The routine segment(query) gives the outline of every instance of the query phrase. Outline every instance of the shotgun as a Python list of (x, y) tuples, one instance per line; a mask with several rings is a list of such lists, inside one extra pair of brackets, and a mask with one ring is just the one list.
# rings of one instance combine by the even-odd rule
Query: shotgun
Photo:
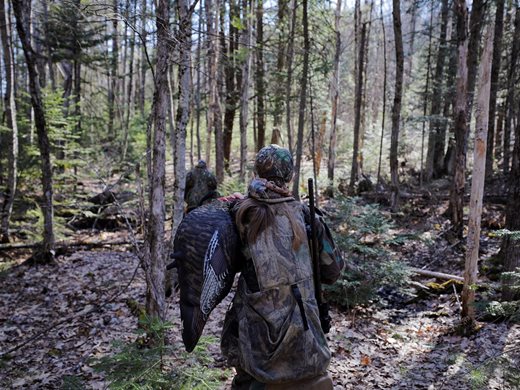
[(320, 269), (317, 234), (315, 225), (316, 221), (315, 203), (314, 196), (314, 186), (313, 179), (309, 177), (308, 182), (309, 203), (310, 215), (310, 232), (311, 236), (310, 243), (313, 268), (313, 275), (315, 290), (315, 295), (318, 307), (321, 326), (324, 333), (328, 333), (330, 331), (331, 323), (331, 318), (329, 314), (329, 304), (323, 299), (322, 292), (320, 275)]

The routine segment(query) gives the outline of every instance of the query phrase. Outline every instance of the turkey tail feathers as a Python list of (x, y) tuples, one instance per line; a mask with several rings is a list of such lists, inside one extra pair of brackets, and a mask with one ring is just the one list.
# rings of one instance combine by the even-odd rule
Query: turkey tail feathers
[(227, 203), (214, 202), (197, 208), (190, 212), (180, 224), (174, 242), (174, 258), (179, 274), (181, 320), (183, 325), (182, 334), (183, 341), (187, 351), (191, 352), (195, 347), (212, 310), (226, 297), (230, 290), (241, 258), (240, 245), (240, 239), (233, 220)]

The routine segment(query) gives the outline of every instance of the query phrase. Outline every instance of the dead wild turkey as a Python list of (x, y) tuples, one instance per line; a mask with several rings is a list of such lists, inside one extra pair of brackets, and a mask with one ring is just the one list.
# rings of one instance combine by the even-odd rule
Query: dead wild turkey
[(182, 335), (183, 341), (187, 351), (191, 352), (195, 347), (200, 337), (206, 322), (211, 312), (228, 294), (232, 286), (235, 274), (242, 259), (239, 236), (230, 213), (231, 203), (215, 202), (194, 209), (184, 218), (179, 227), (174, 242), (174, 262), (178, 268), (179, 280), (181, 318), (183, 326)]

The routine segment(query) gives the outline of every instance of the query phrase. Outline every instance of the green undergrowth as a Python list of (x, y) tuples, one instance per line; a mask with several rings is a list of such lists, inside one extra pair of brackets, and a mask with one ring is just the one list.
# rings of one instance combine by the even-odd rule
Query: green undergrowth
[[(195, 389), (220, 389), (222, 382), (232, 373), (213, 367), (213, 359), (208, 352), (208, 347), (218, 341), (213, 337), (202, 336), (194, 351), (190, 354), (180, 351), (181, 346), (168, 344), (165, 342), (166, 334), (172, 327), (171, 323), (147, 319), (141, 321), (137, 340), (128, 342), (118, 340), (113, 342), (114, 354), (92, 361), (92, 367), (98, 372), (103, 374), (108, 384), (108, 388), (120, 390), (127, 389), (178, 389), (182, 390)], [(85, 388), (83, 387), (73, 387), (79, 384), (78, 378), (65, 377), (62, 388)]]
[(414, 234), (398, 232), (389, 216), (377, 205), (372, 204), (364, 205), (356, 198), (339, 198), (335, 218), (341, 222), (335, 227), (335, 241), (343, 253), (346, 265), (339, 280), (333, 286), (325, 286), (325, 290), (330, 301), (347, 308), (376, 301), (380, 299), (379, 291), (395, 291), (406, 294), (409, 275), (406, 265), (400, 260), (396, 254), (401, 246), (412, 240), (417, 240), (421, 238)]

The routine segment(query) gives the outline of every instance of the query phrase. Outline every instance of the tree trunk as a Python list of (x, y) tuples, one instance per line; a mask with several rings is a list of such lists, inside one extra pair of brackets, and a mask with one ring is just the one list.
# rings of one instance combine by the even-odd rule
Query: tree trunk
[(17, 30), (22, 46), (27, 66), (29, 81), (29, 86), (32, 106), (34, 110), (36, 130), (38, 135), (38, 141), (41, 160), (43, 196), (41, 203), (41, 208), (43, 215), (44, 222), (43, 231), (43, 241), (40, 250), (33, 255), (33, 259), (38, 263), (48, 263), (54, 261), (54, 247), (55, 241), (53, 227), (53, 201), (52, 168), (50, 158), (50, 145), (48, 137), (46, 120), (42, 102), (41, 93), (33, 50), (30, 44), (30, 40), (25, 27), (26, 24), (24, 19), (30, 15), (30, 0), (20, 0), (12, 3), (15, 17)]
[(118, 93), (117, 87), (118, 67), (119, 48), (118, 45), (118, 0), (113, 0), (113, 11), (114, 15), (112, 19), (112, 49), (110, 67), (110, 76), (108, 92), (108, 133), (111, 140), (115, 139), (114, 121), (115, 115), (115, 98)]
[(472, 114), (473, 98), (475, 87), (477, 73), (480, 44), (482, 33), (482, 28), (484, 24), (486, 7), (487, 7), (487, 0), (473, 0), (469, 24), (469, 36), (467, 60), (467, 69), (468, 73), (467, 80), (467, 95), (468, 103), (467, 112), (468, 122), (469, 124)]
[(147, 5), (147, 0), (141, 0), (141, 30), (140, 32), (142, 43), (140, 61), (141, 68), (140, 69), (140, 77), (139, 100), (139, 108), (143, 119), (145, 116), (145, 106), (146, 88), (146, 73), (148, 65), (147, 60), (147, 51), (146, 47), (147, 33), (146, 27)]
[(224, 52), (227, 48), (227, 57), (224, 62), (225, 83), (226, 87), (224, 123), (224, 140), (223, 144), (224, 162), (224, 169), (229, 172), (231, 155), (231, 144), (235, 117), (239, 95), (238, 94), (236, 79), (236, 52), (238, 48), (237, 35), (238, 37), (238, 29), (233, 26), (233, 18), (237, 17), (238, 12), (235, 0), (231, 0), (229, 7), (229, 45), (226, 45), (224, 29), (224, 14), (221, 19), (221, 36), (223, 40), (222, 48)]
[(503, 136), (503, 172), (506, 176), (509, 173), (511, 156), (510, 144), (511, 142), (511, 134), (513, 123), (513, 119), (516, 108), (515, 90), (516, 80), (518, 73), (517, 69), (518, 57), (520, 53), (520, 4), (517, 4), (515, 8), (515, 16), (513, 40), (511, 51), (509, 68), (507, 82), (506, 115)]
[(252, 8), (250, 0), (242, 0), (243, 23), (245, 27), (241, 34), (240, 40), (241, 42), (242, 48), (246, 50), (246, 53), (241, 72), (242, 75), (240, 105), (240, 177), (240, 181), (244, 183), (246, 174), (247, 152), (247, 133), (249, 106), (249, 78), (251, 63), (250, 47), (252, 30), (251, 25)]
[(276, 128), (279, 132), (282, 125), (283, 113), (283, 107), (284, 81), (285, 77), (284, 73), (285, 59), (286, 34), (287, 34), (285, 22), (288, 5), (288, 0), (278, 0), (278, 8), (277, 12), (278, 22), (277, 52), (276, 67), (276, 73), (275, 77), (276, 83), (274, 91), (273, 114), (273, 132)]
[(256, 0), (256, 70), (255, 75), (256, 97), (256, 119), (257, 127), (256, 150), (259, 150), (263, 148), (265, 144), (265, 87), (264, 54), (264, 4), (263, 0)]
[(205, 4), (207, 15), (208, 50), (209, 84), (209, 103), (208, 132), (214, 131), (215, 143), (215, 171), (217, 179), (220, 184), (223, 180), (224, 174), (224, 163), (221, 108), (218, 87), (218, 75), (219, 53), (218, 36), (219, 0), (205, 0)]
[(290, 26), (287, 56), (287, 74), (285, 88), (286, 102), (285, 100), (286, 110), (286, 122), (288, 142), (288, 148), (291, 154), (293, 154), (293, 135), (291, 119), (291, 97), (292, 85), (293, 67), (294, 45), (295, 31), (296, 27), (297, 7), (297, 0), (291, 0), (290, 6), (291, 12)]
[(173, 241), (178, 227), (184, 215), (184, 203), (185, 181), (186, 171), (185, 167), (186, 139), (186, 129), (189, 121), (190, 113), (191, 87), (191, 32), (192, 26), (188, 0), (178, 0), (177, 5), (179, 21), (179, 55), (180, 59), (179, 68), (179, 102), (176, 117), (175, 146), (173, 151), (174, 159), (175, 178), (174, 185), (174, 201), (173, 222), (171, 238), (171, 247), (173, 247)]
[(391, 206), (394, 211), (397, 210), (399, 203), (399, 189), (398, 166), (398, 147), (401, 107), (404, 64), (403, 46), (401, 25), (400, 4), (400, 0), (393, 0), (393, 6), (392, 10), (395, 41), (396, 65), (396, 79), (393, 105), (392, 110), (392, 129), (391, 136), (390, 159), (391, 187)]
[[(135, 46), (135, 31), (136, 30), (132, 29), (130, 39), (130, 50), (129, 69), (128, 74), (129, 80), (128, 80), (126, 96), (127, 97), (126, 106), (124, 126), (124, 135), (123, 144), (122, 161), (126, 160), (126, 155), (128, 148), (128, 143), (130, 127), (130, 119), (133, 103), (132, 105), (133, 87), (134, 66)], [(135, 26), (135, 22), (136, 6), (137, 2), (134, 2), (134, 8), (133, 10), (134, 20), (133, 22)]]
[(439, 119), (441, 111), (442, 105), (441, 93), (444, 76), (444, 72), (445, 60), (447, 52), (447, 44), (446, 40), (449, 8), (448, 5), (448, 0), (442, 0), (441, 13), (441, 21), (437, 59), (436, 58), (435, 72), (433, 78), (432, 99), (430, 115), (433, 119), (431, 120), (428, 141), (428, 145), (425, 170), (425, 180), (428, 182), (432, 180), (436, 173), (435, 166), (435, 162), (442, 159), (444, 155), (444, 142), (440, 151), (439, 144), (442, 140), (440, 138), (441, 127), (444, 126), (444, 120)]
[(5, 5), (4, 0), (0, 0), (0, 31), (2, 46), (5, 71), (6, 76), (5, 80), (4, 115), (6, 119), (7, 127), (12, 131), (10, 146), (10, 152), (8, 160), (8, 180), (7, 187), (5, 191), (5, 199), (2, 208), (1, 231), (1, 242), (5, 243), (9, 242), (9, 225), (13, 207), (14, 198), (16, 193), (17, 183), (18, 153), (19, 149), (18, 142), (18, 137), (17, 114), (15, 98), (15, 77), (11, 43), (10, 19), (5, 9)]
[[(430, 14), (429, 29), (428, 27), (429, 35), (427, 61), (427, 65), (425, 87), (424, 93), (423, 108), (423, 116), (426, 117), (427, 113), (428, 103), (430, 99), (429, 93), (430, 79), (431, 63), (433, 27), (434, 2), (432, 1)], [(421, 142), (421, 152), (420, 183), (420, 187), (424, 186), (423, 185), (424, 173), (424, 158), (425, 124), (425, 120), (422, 121)]]
[(501, 61), (504, 12), (504, 6), (505, 0), (496, 0), (496, 11), (494, 31), (494, 37), (493, 56), (491, 74), (491, 86), (489, 108), (489, 116), (488, 133), (486, 159), (486, 179), (490, 179), (493, 175), (494, 150), (495, 126), (495, 122), (497, 107), (497, 95), (499, 84), (500, 65)]
[(355, 105), (355, 111), (353, 135), (353, 152), (349, 190), (350, 194), (354, 194), (354, 189), (360, 173), (360, 146), (361, 136), (360, 131), (362, 102), (363, 96), (363, 86), (364, 64), (366, 29), (366, 23), (362, 23), (358, 57), (358, 62), (356, 80)]
[(164, 320), (165, 316), (164, 274), (165, 270), (164, 230), (165, 212), (165, 161), (166, 139), (166, 118), (168, 107), (168, 69), (169, 53), (171, 52), (169, 30), (169, 0), (159, 0), (157, 4), (156, 15), (157, 41), (157, 54), (155, 78), (154, 108), (153, 117), (155, 126), (152, 144), (153, 150), (150, 183), (150, 195), (149, 216), (146, 243), (146, 257), (145, 266), (147, 286), (146, 299), (146, 312), (152, 318)]
[(455, 153), (454, 158), (454, 174), (450, 194), (449, 211), (453, 231), (458, 237), (462, 238), (463, 230), (463, 209), (465, 178), (466, 156), (466, 148), (468, 132), (467, 121), (467, 82), (468, 78), (467, 67), (468, 43), (467, 28), (467, 10), (465, 0), (457, 0), (454, 2), (457, 21), (458, 61), (457, 70), (456, 94), (454, 112)]
[(201, 60), (202, 32), (203, 25), (202, 22), (202, 11), (200, 6), (199, 10), (200, 14), (198, 16), (198, 30), (200, 33), (197, 40), (196, 59), (197, 85), (195, 93), (196, 115), (196, 127), (197, 149), (197, 158), (200, 162), (201, 158), (201, 150), (200, 123), (201, 101), (201, 72), (202, 64)]
[(378, 166), (377, 175), (377, 183), (379, 184), (381, 181), (381, 173), (382, 155), (385, 125), (386, 105), (387, 81), (387, 59), (386, 36), (385, 23), (384, 19), (383, 10), (383, 0), (381, 0), (380, 7), (381, 22), (382, 26), (383, 40), (383, 60), (384, 64), (383, 89), (383, 98), (382, 115), (381, 132), (379, 150)]
[[(506, 210), (506, 228), (511, 231), (520, 231), (520, 209), (518, 206), (520, 203), (520, 117), (516, 125), (515, 136), (515, 141), (512, 165), (508, 182), (509, 186), (508, 202)], [(520, 266), (520, 239), (514, 239), (511, 235), (506, 235), (503, 239), (500, 253), (504, 261), (504, 271), (509, 272), (519, 272)], [(516, 300), (520, 299), (520, 292), (518, 288), (514, 289), (512, 285), (518, 286), (518, 282), (508, 277), (503, 277), (502, 292), (502, 298), (505, 300)]]
[[(332, 76), (330, 84), (331, 102), (331, 125), (329, 141), (328, 163), (327, 166), (328, 168), (327, 173), (328, 183), (325, 193), (330, 197), (334, 197), (334, 177), (336, 154), (337, 123), (340, 86), (340, 71), (341, 37), (340, 25), (342, 0), (337, 0), (335, 15), (335, 50)], [(321, 149), (321, 144), (319, 146)]]
[(303, 50), (303, 66), (300, 87), (298, 126), (297, 143), (295, 168), (294, 172), (295, 172), (293, 183), (293, 194), (297, 200), (299, 197), (299, 185), (303, 144), (303, 135), (305, 123), (305, 116), (307, 93), (307, 89), (309, 62), (310, 41), (309, 37), (308, 14), (308, 0), (303, 0), (302, 6), (303, 6), (302, 14), (303, 34), (304, 45)]
[(475, 285), (477, 280), (480, 234), (482, 207), (485, 176), (486, 149), (489, 114), (491, 61), (493, 48), (492, 31), (488, 26), (484, 49), (482, 54), (477, 95), (476, 126), (472, 180), (466, 256), (464, 279), (464, 285), (462, 295), (462, 324), (466, 334), (472, 333), (476, 326), (475, 313)]

